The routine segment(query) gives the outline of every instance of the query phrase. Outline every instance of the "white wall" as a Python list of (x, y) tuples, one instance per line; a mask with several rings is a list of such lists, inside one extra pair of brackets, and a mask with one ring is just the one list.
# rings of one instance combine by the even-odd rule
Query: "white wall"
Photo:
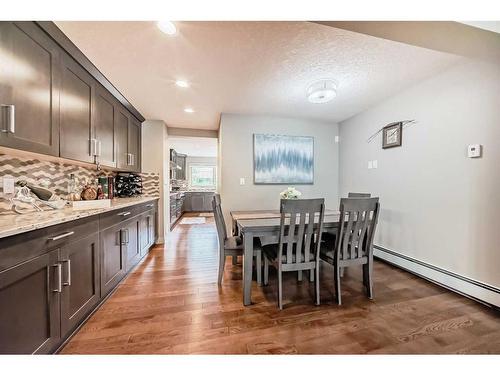
[[(270, 209), (278, 209), (280, 199), (279, 194), (288, 185), (254, 185), (253, 180), (253, 133), (278, 134), (314, 137), (314, 185), (295, 185), (303, 194), (302, 198), (325, 198), (327, 208), (332, 208), (338, 206), (338, 174), (339, 152), (338, 145), (335, 141), (335, 137), (338, 133), (338, 125), (333, 123), (291, 118), (268, 116), (254, 116), (230, 114), (222, 114), (219, 133), (220, 157), (220, 190), (223, 208), (226, 215), (231, 210)], [(245, 178), (245, 185), (240, 186), (240, 177)]]
[[(500, 287), (500, 229), (500, 66), (465, 60), (461, 64), (427, 80), (340, 124), (341, 149), (340, 154), (340, 191), (343, 196), (350, 191), (368, 191), (380, 197), (381, 213), (375, 243), (385, 248), (475, 280)], [(368, 144), (367, 139), (384, 124), (405, 119), (415, 119), (418, 123), (403, 130), (403, 147), (382, 150), (381, 134)], [(466, 158), (467, 144), (484, 144), (484, 156), (479, 159)], [(378, 169), (367, 169), (367, 161), (378, 159)]]
[(169, 189), (169, 182), (168, 163), (169, 159), (167, 127), (163, 121), (155, 120), (146, 120), (142, 126), (142, 172), (159, 173), (160, 177), (160, 199), (158, 205), (158, 227), (159, 235), (158, 242), (163, 243), (165, 239), (166, 228), (169, 228), (169, 215), (164, 215), (165, 212), (169, 213), (169, 201), (168, 197)]

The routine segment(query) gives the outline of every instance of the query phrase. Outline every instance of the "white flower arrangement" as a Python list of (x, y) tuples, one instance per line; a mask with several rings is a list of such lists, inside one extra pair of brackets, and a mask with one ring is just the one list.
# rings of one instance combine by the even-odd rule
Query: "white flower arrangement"
[(280, 193), (280, 197), (283, 199), (298, 199), (302, 194), (301, 192), (297, 190), (293, 187), (289, 187)]

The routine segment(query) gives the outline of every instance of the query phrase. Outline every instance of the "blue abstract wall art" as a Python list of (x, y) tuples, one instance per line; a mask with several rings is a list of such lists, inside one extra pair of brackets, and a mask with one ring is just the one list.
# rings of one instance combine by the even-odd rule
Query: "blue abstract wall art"
[(254, 184), (312, 184), (314, 177), (314, 137), (299, 136), (258, 134), (254, 134)]

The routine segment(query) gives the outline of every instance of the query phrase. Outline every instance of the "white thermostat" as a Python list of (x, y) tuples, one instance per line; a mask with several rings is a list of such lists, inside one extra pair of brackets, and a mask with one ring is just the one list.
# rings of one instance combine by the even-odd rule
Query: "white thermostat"
[(482, 145), (478, 144), (473, 144), (468, 146), (468, 157), (471, 158), (478, 158), (482, 156)]

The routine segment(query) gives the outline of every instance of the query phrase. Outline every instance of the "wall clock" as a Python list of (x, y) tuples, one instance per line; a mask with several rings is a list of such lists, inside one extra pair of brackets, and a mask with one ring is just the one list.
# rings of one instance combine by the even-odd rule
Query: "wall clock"
[(386, 126), (382, 129), (383, 133), (383, 138), (382, 136), (383, 141), (382, 146), (383, 149), (400, 146), (402, 145), (402, 122), (396, 122), (398, 123), (393, 123)]

